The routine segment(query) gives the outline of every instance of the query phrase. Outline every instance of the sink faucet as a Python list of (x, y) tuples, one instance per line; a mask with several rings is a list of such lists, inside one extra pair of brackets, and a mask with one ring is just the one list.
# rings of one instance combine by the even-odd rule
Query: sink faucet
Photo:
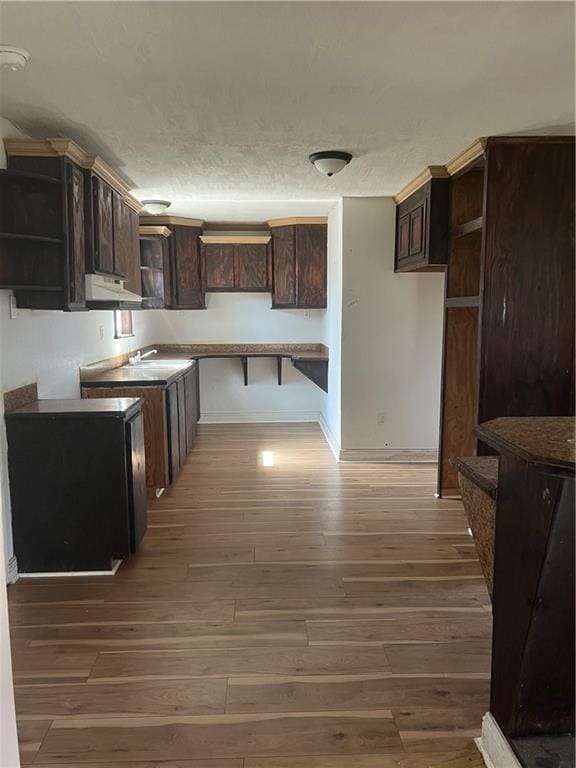
[(142, 354), (140, 350), (137, 351), (135, 356), (129, 358), (129, 363), (132, 365), (140, 363), (143, 359), (153, 354), (158, 354), (158, 349), (154, 349)]

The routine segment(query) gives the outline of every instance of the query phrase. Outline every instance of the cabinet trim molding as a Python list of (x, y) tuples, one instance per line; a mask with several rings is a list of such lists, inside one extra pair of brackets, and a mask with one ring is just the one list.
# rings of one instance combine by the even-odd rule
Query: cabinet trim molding
[(151, 226), (159, 225), (164, 226), (174, 225), (196, 227), (202, 227), (204, 224), (204, 220), (184, 217), (170, 216), (156, 216), (140, 216), (140, 224), (144, 226), (152, 225)]
[(432, 179), (437, 178), (449, 178), (450, 175), (445, 166), (439, 165), (441, 166), (429, 166), (425, 169), (416, 177), (404, 187), (400, 191), (394, 198), (395, 202), (398, 204), (409, 198), (412, 194), (423, 186)]
[(268, 220), (267, 224), (271, 228), (301, 224), (328, 224), (328, 216), (317, 216), (315, 217), (295, 217), (281, 218)]
[(396, 205), (402, 202), (432, 179), (437, 178), (450, 178), (483, 155), (485, 151), (487, 142), (487, 138), (483, 137), (478, 139), (469, 146), (446, 163), (446, 165), (439, 165), (429, 166), (425, 169), (399, 191), (394, 197)]
[(264, 233), (260, 234), (252, 233), (233, 232), (227, 233), (222, 233), (204, 234), (200, 236), (201, 242), (205, 244), (266, 244), (270, 242), (272, 236), (268, 233)]
[(139, 234), (141, 237), (146, 236), (153, 236), (170, 237), (172, 233), (168, 227), (162, 226), (152, 226), (141, 225), (139, 228)]
[(130, 194), (130, 186), (99, 156), (85, 152), (77, 143), (70, 139), (62, 138), (49, 138), (42, 140), (14, 138), (4, 139), (4, 145), (7, 156), (58, 157), (63, 157), (67, 158), (84, 169), (93, 171), (121, 195), (125, 203), (136, 212), (140, 212), (143, 204)]

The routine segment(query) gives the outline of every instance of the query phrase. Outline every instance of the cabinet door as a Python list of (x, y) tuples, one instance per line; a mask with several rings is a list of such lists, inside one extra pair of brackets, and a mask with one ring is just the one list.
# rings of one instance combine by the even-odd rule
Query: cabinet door
[(136, 552), (139, 543), (145, 534), (147, 525), (147, 503), (146, 480), (145, 451), (144, 422), (143, 414), (140, 413), (126, 424), (128, 481), (128, 491), (130, 530), (130, 547), (132, 553)]
[(127, 234), (128, 222), (126, 212), (126, 208), (120, 195), (113, 191), (112, 196), (113, 224), (113, 255), (114, 273), (121, 276), (125, 276), (128, 257), (128, 239)]
[(179, 427), (178, 398), (178, 394), (177, 383), (175, 382), (166, 389), (167, 405), (168, 437), (169, 471), (170, 481), (172, 484), (176, 479), (180, 470), (180, 450)]
[(398, 222), (397, 234), (396, 253), (396, 260), (399, 262), (409, 257), (410, 249), (410, 214), (406, 214), (399, 217)]
[(184, 379), (183, 377), (176, 382), (177, 386), (178, 400), (178, 419), (179, 441), (180, 464), (181, 466), (185, 463), (187, 456), (186, 412), (186, 403)]
[(272, 307), (296, 307), (296, 279), (295, 226), (291, 226), (275, 227), (272, 231), (272, 267), (273, 284)]
[(409, 254), (411, 258), (416, 258), (424, 255), (425, 245), (426, 208), (426, 200), (423, 204), (410, 213), (409, 220)]
[(66, 162), (66, 200), (68, 263), (68, 304), (76, 307), (85, 305), (85, 221), (84, 174), (80, 168), (71, 163)]
[(173, 233), (169, 240), (169, 244), (171, 260), (169, 277), (171, 286), (171, 308), (180, 309), (205, 309), (205, 297), (202, 276), (199, 242), (200, 228), (175, 225), (171, 228)]
[(139, 225), (138, 214), (127, 205), (122, 202), (122, 224), (124, 231), (122, 240), (124, 249), (123, 253), (122, 272), (125, 278), (124, 285), (126, 289), (138, 295), (141, 295), (140, 247), (139, 240)]
[(198, 364), (196, 363), (193, 369), (186, 374), (184, 378), (186, 406), (186, 436), (187, 450), (189, 453), (193, 446), (197, 430), (197, 423), (199, 419), (198, 374)]
[(245, 291), (265, 291), (269, 290), (269, 277), (268, 246), (265, 244), (239, 244), (235, 246), (234, 274), (235, 278), (234, 282), (236, 290)]
[(218, 291), (233, 290), (235, 287), (234, 272), (234, 262), (235, 246), (226, 244), (213, 244), (209, 243), (202, 246), (203, 257), (205, 273), (206, 290)]
[(113, 191), (109, 185), (104, 182), (98, 177), (93, 176), (93, 223), (94, 245), (94, 264), (96, 272), (108, 274), (114, 274), (114, 241), (113, 218)]
[(301, 224), (296, 226), (297, 294), (297, 306), (304, 308), (325, 308), (327, 304), (327, 224)]

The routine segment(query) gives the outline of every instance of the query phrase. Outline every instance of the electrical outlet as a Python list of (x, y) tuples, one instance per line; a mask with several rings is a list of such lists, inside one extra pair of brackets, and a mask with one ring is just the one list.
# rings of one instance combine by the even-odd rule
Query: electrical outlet
[(9, 315), (10, 319), (16, 319), (18, 315), (18, 309), (15, 295), (9, 295)]
[(383, 425), (386, 421), (386, 413), (384, 412), (381, 412), (377, 413), (377, 420), (376, 418), (377, 424)]
[(104, 339), (104, 327), (105, 326), (101, 325), (99, 327), (99, 337), (102, 342)]
[(304, 319), (310, 319), (310, 311), (308, 310), (304, 310), (303, 315)]

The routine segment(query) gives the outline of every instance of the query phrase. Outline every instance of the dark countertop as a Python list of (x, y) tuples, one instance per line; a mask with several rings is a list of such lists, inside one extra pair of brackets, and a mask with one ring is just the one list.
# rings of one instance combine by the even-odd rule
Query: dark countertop
[(502, 453), (515, 456), (523, 461), (541, 469), (571, 476), (575, 475), (575, 417), (565, 417), (502, 417), (479, 425), (476, 430), (479, 439)]
[(498, 480), (499, 456), (472, 456), (470, 457), (457, 457), (450, 460), (452, 465), (463, 475), (485, 492), (493, 498), (497, 497)]
[[(130, 366), (125, 364), (127, 357), (105, 360), (81, 368), (81, 386), (86, 387), (109, 386), (168, 386), (189, 370), (194, 365), (196, 360), (207, 358), (276, 357), (285, 357), (294, 360), (328, 360), (328, 348), (322, 344), (240, 344), (200, 343), (198, 344), (170, 344), (154, 345), (159, 353), (149, 358), (155, 362), (166, 361), (166, 366), (148, 366), (144, 363), (140, 366)], [(175, 361), (190, 361), (176, 365)], [(145, 347), (143, 352), (151, 348)]]
[(44, 415), (106, 416), (128, 418), (141, 409), (144, 401), (140, 398), (99, 398), (97, 399), (50, 399), (38, 400), (16, 409), (6, 414), (4, 418)]

